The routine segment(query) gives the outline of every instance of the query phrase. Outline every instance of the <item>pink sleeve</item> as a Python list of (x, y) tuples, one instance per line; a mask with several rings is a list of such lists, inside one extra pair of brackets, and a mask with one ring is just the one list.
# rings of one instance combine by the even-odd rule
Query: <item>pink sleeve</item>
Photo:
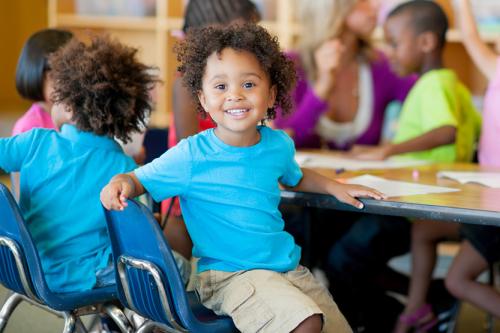
[(33, 128), (42, 128), (55, 129), (55, 126), (52, 121), (50, 114), (45, 111), (41, 106), (35, 103), (30, 108), (20, 119), (18, 119), (13, 128), (12, 133), (13, 135), (17, 135), (24, 132), (31, 130)]

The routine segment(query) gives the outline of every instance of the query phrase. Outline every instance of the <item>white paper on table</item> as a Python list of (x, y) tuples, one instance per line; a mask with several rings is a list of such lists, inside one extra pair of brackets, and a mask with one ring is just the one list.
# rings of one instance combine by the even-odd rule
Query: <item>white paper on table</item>
[(397, 168), (410, 167), (428, 164), (430, 162), (410, 159), (395, 158), (382, 161), (366, 161), (348, 158), (332, 155), (314, 153), (296, 152), (295, 159), (301, 167), (337, 169), (353, 170), (374, 169), (384, 169)]
[(449, 178), (457, 181), (462, 184), (469, 183), (477, 183), (489, 187), (496, 188), (500, 188), (500, 172), (466, 172), (446, 171), (442, 171), (437, 173), (437, 177), (444, 178)]
[(453, 188), (436, 186), (420, 184), (408, 182), (388, 180), (384, 178), (378, 177), (371, 175), (364, 175), (347, 179), (347, 183), (362, 185), (373, 188), (383, 193), (389, 197), (416, 195), (435, 193), (443, 193), (460, 191), (459, 189)]

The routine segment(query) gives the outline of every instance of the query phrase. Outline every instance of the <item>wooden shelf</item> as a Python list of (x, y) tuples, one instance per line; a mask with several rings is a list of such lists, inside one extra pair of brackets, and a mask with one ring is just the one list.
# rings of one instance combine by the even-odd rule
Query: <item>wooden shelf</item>
[[(156, 9), (154, 15), (145, 17), (101, 15), (86, 15), (78, 14), (75, 0), (48, 0), (48, 10), (49, 26), (66, 28), (77, 32), (86, 29), (105, 30), (126, 43), (138, 48), (141, 60), (148, 64), (158, 66), (160, 74), (160, 78), (164, 84), (159, 86), (156, 93), (157, 97), (156, 111), (152, 115), (151, 120), (152, 126), (168, 126), (168, 113), (171, 109), (171, 91), (177, 65), (175, 56), (172, 51), (175, 38), (172, 33), (181, 29), (183, 24), (183, 0), (156, 0)], [(277, 14), (276, 19), (263, 21), (262, 25), (268, 29), (279, 38), (284, 49), (291, 48), (295, 37), (300, 33), (300, 28), (292, 19), (292, 7), (289, 0), (275, 0), (273, 5)]]
[[(172, 51), (173, 44), (175, 41), (172, 32), (181, 29), (183, 24), (183, 0), (156, 0), (156, 12), (154, 16), (144, 17), (112, 16), (93, 16), (77, 15), (73, 0), (48, 0), (49, 8), (49, 23), (51, 27), (63, 27), (74, 30), (91, 29), (105, 30), (116, 36), (124, 42), (139, 48), (141, 52), (141, 58), (145, 63), (152, 64), (158, 67), (160, 71), (160, 78), (165, 84), (158, 88), (158, 94), (157, 111), (152, 116), (152, 123), (156, 126), (167, 126), (169, 117), (167, 113), (171, 110), (171, 91), (176, 69), (176, 58)], [(295, 48), (295, 43), (302, 32), (301, 25), (294, 21), (294, 8), (291, 0), (274, 0), (273, 6), (275, 6), (273, 19), (262, 21), (261, 25), (277, 36), (283, 49), (287, 50)], [(485, 84), (465, 52), (461, 44), (462, 38), (457, 30), (453, 29), (448, 32), (447, 39), (450, 43), (445, 56), (452, 68), (459, 72), (463, 80), (476, 94), (480, 94), (484, 90)], [(485, 33), (481, 35), (487, 43), (493, 43), (500, 38), (500, 34)], [(383, 43), (383, 32), (381, 28), (377, 28), (374, 33), (373, 40), (375, 44)], [(447, 6), (449, 0), (437, 0)]]
[(59, 14), (56, 19), (56, 25), (69, 28), (80, 28), (103, 29), (134, 30), (154, 31), (157, 27), (157, 19), (153, 17), (139, 17), (107, 16), (88, 16), (73, 14)]
[(56, 20), (56, 25), (69, 28), (76, 28), (80, 29), (85, 28), (96, 29), (129, 30), (154, 31), (158, 29), (170, 31), (181, 29), (183, 22), (182, 18), (176, 18), (160, 19), (153, 17), (136, 17), (92, 16), (88, 16), (72, 14), (59, 14)]
[[(460, 31), (456, 29), (450, 29), (448, 32), (447, 37), (447, 41), (452, 42), (459, 43), (463, 42), (462, 36)], [(500, 38), (500, 33), (482, 32), (480, 34), (482, 40), (487, 43), (493, 43), (497, 42)]]
[[(462, 37), (460, 31), (457, 29), (450, 29), (447, 34), (446, 38), (448, 42), (455, 43), (462, 43)], [(482, 40), (488, 43), (494, 43), (500, 40), (500, 33), (484, 33), (484, 31), (481, 35)], [(373, 34), (373, 40), (377, 42), (382, 42), (384, 39), (383, 30), (381, 27), (377, 27)]]

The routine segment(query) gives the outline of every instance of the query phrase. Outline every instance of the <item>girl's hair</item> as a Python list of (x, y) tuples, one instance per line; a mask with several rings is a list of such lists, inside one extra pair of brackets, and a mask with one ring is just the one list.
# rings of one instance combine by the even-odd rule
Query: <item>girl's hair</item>
[(154, 68), (146, 66), (137, 60), (137, 49), (126, 46), (108, 36), (97, 36), (92, 37), (88, 45), (74, 38), (48, 58), (54, 83), (54, 91), (52, 96), (54, 103), (61, 103), (68, 110), (73, 111), (73, 119), (80, 130), (117, 138), (125, 143), (130, 141), (131, 133), (141, 131), (152, 109), (152, 103), (150, 93), (159, 79), (153, 73)]
[(260, 20), (260, 14), (252, 1), (248, 0), (190, 0), (187, 5), (185, 11), (184, 25), (182, 29), (185, 33), (191, 28), (197, 28), (215, 24), (226, 25), (236, 20), (241, 19), (246, 22), (252, 22), (254, 23)]
[(44, 100), (44, 96), (43, 92), (45, 72), (49, 69), (47, 60), (49, 55), (56, 51), (70, 40), (74, 36), (71, 32), (63, 30), (53, 29), (46, 29), (37, 32), (30, 36), (24, 45), (19, 58), (16, 70), (16, 88), (19, 94), (24, 98), (36, 101), (40, 101)]
[[(244, 24), (242, 25), (232, 25), (225, 27), (212, 26), (199, 29), (192, 29), (185, 40), (178, 43), (175, 48), (180, 65), (178, 69), (183, 75), (183, 81), (197, 103), (198, 111), (205, 113), (198, 99), (198, 94), (202, 89), (202, 80), (207, 63), (207, 59), (214, 53), (220, 54), (224, 49), (229, 48), (240, 51), (245, 51), (253, 54), (269, 77), (271, 84), (276, 86), (277, 92), (275, 106), (280, 106), (283, 113), (287, 113), (292, 106), (289, 94), (296, 81), (296, 75), (293, 63), (281, 52), (277, 38), (272, 36), (263, 28), (254, 24)], [(276, 113), (274, 107), (267, 111), (267, 119), (274, 119)]]
[[(348, 15), (359, 0), (296, 0), (296, 10), (299, 21), (302, 27), (302, 36), (299, 41), (299, 47), (302, 61), (309, 80), (314, 81), (317, 77), (317, 67), (314, 58), (314, 53), (325, 41), (339, 37), (345, 27), (345, 21)], [(371, 47), (368, 41), (363, 40), (359, 40), (360, 47), (363, 55), (368, 58), (371, 57)]]

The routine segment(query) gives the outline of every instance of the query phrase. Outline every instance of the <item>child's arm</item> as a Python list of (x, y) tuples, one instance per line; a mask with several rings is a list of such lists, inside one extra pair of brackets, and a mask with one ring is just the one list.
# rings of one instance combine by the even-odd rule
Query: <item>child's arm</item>
[(349, 153), (349, 155), (355, 158), (366, 160), (383, 160), (391, 156), (405, 153), (429, 150), (437, 147), (454, 143), (456, 135), (456, 128), (453, 126), (442, 126), (417, 137), (397, 144), (390, 143), (374, 147), (362, 146), (355, 146)]
[(459, 20), (459, 24), (463, 37), (464, 44), (469, 54), (476, 65), (489, 80), (493, 79), (496, 72), (496, 62), (497, 56), (493, 50), (492, 50), (482, 41), (477, 29), (473, 15), (470, 0), (458, 0), (458, 5), (455, 12)]
[(308, 169), (302, 168), (303, 176), (298, 185), (292, 188), (286, 187), (294, 191), (311, 192), (333, 195), (340, 201), (353, 206), (359, 209), (363, 209), (363, 204), (354, 198), (357, 197), (370, 197), (378, 200), (386, 198), (383, 194), (376, 190), (360, 185), (356, 185), (342, 184), (319, 174), (312, 170)]
[(127, 205), (127, 199), (136, 197), (146, 192), (145, 189), (133, 172), (125, 174), (119, 174), (113, 177), (107, 185), (102, 190), (100, 194), (100, 200), (104, 207), (109, 210), (123, 210)]

